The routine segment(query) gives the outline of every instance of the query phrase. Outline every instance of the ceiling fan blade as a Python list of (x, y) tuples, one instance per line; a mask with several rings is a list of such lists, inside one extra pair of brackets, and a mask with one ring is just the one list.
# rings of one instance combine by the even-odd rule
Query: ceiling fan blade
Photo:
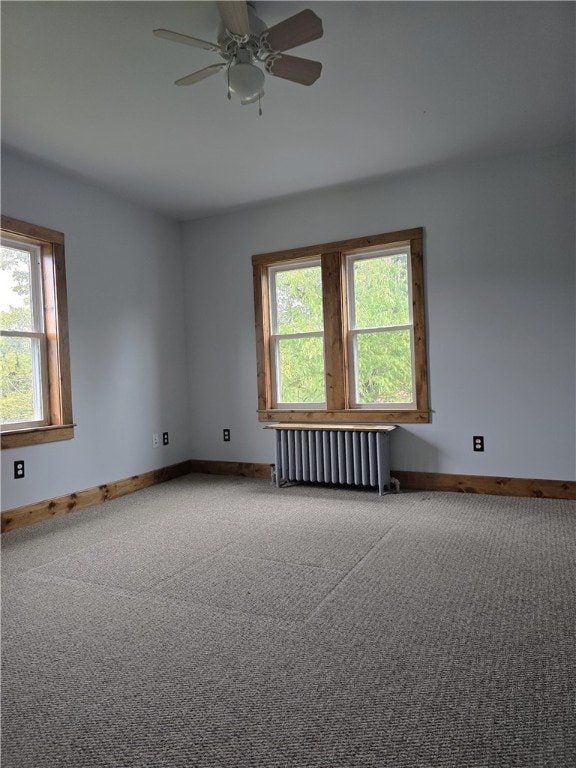
[(246, 2), (243, 0), (231, 0), (217, 3), (220, 14), (225, 27), (230, 32), (241, 37), (247, 37), (250, 33), (250, 27)]
[(225, 63), (208, 66), (189, 75), (181, 78), (175, 81), (175, 85), (182, 86), (191, 85), (219, 72), (227, 66)]
[(269, 74), (308, 86), (314, 83), (320, 76), (323, 65), (319, 62), (303, 58), (286, 55), (282, 55), (277, 57), (272, 56), (266, 62), (265, 66), (266, 70)]
[(312, 10), (306, 9), (277, 24), (264, 32), (261, 39), (264, 45), (275, 51), (282, 52), (322, 37), (323, 33), (322, 21)]
[(221, 51), (221, 47), (215, 43), (210, 42), (195, 38), (179, 33), (164, 29), (156, 29), (152, 32), (157, 37), (203, 49), (215, 52)]

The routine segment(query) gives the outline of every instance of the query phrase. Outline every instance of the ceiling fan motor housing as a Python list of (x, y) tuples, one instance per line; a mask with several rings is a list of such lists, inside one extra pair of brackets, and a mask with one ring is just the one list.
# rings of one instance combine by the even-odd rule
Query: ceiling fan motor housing
[(250, 33), (248, 37), (241, 37), (232, 33), (225, 27), (223, 22), (220, 23), (217, 39), (218, 43), (222, 49), (221, 54), (223, 58), (228, 59), (235, 55), (238, 50), (244, 49), (250, 51), (253, 59), (256, 59), (260, 46), (259, 38), (267, 30), (267, 26), (255, 13), (251, 4), (248, 4), (247, 9), (250, 28)]

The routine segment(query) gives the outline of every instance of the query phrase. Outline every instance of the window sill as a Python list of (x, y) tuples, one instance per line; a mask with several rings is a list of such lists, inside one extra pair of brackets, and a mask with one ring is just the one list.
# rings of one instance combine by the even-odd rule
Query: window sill
[(7, 449), (73, 439), (74, 437), (74, 424), (68, 425), (61, 425), (14, 430), (7, 432), (3, 432), (1, 436), (1, 449)]
[(297, 423), (316, 423), (320, 424), (341, 423), (378, 423), (382, 424), (393, 423), (431, 423), (430, 411), (402, 410), (391, 411), (362, 409), (352, 410), (323, 410), (315, 411), (299, 410), (271, 409), (258, 411), (259, 422)]

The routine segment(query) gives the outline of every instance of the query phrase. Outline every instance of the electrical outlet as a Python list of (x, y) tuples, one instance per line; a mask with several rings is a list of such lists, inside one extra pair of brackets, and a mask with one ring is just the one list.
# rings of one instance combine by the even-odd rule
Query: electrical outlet
[(230, 429), (229, 428), (225, 428), (224, 430), (223, 428), (223, 439), (225, 442), (229, 442), (231, 439), (230, 433)]
[(152, 443), (153, 447), (156, 448), (160, 446), (159, 435), (160, 434), (153, 434)]
[(19, 479), (24, 478), (25, 474), (25, 467), (24, 460), (15, 460), (14, 463), (14, 478)]
[(169, 444), (169, 433), (167, 432), (163, 432), (163, 445), (165, 446)]
[(476, 452), (483, 452), (484, 450), (484, 437), (482, 436), (473, 436), (473, 450)]

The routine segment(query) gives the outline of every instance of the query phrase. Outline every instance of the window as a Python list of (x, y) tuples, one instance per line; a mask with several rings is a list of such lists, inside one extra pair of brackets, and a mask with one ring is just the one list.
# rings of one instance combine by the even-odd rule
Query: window
[(3, 216), (1, 222), (0, 275), (2, 287), (0, 294), (0, 366), (1, 372), (0, 413), (2, 428), (2, 448), (7, 448), (73, 438), (74, 432), (72, 414), (67, 319), (66, 287), (63, 234)]
[(394, 248), (347, 256), (349, 368), (351, 404), (357, 407), (415, 408), (414, 355), (410, 268), (410, 247), (400, 249)]
[(273, 385), (273, 402), (276, 407), (285, 407), (291, 403), (295, 408), (300, 404), (320, 406), (325, 400), (324, 354), (321, 269), (319, 260), (302, 265), (270, 268), (271, 318), (270, 342)]
[(253, 256), (258, 372), (258, 412), (261, 421), (296, 422), (429, 422), (422, 251), (422, 229), (415, 229), (287, 251)]
[(2, 423), (6, 428), (17, 428), (23, 424), (30, 426), (45, 426), (48, 422), (48, 413), (46, 371), (46, 336), (44, 329), (43, 297), (41, 274), (41, 252), (37, 244), (1, 238), (0, 266), (3, 288), (0, 303), (2, 315), (2, 324), (0, 342), (0, 352), (2, 363), (2, 398), (0, 404)]

